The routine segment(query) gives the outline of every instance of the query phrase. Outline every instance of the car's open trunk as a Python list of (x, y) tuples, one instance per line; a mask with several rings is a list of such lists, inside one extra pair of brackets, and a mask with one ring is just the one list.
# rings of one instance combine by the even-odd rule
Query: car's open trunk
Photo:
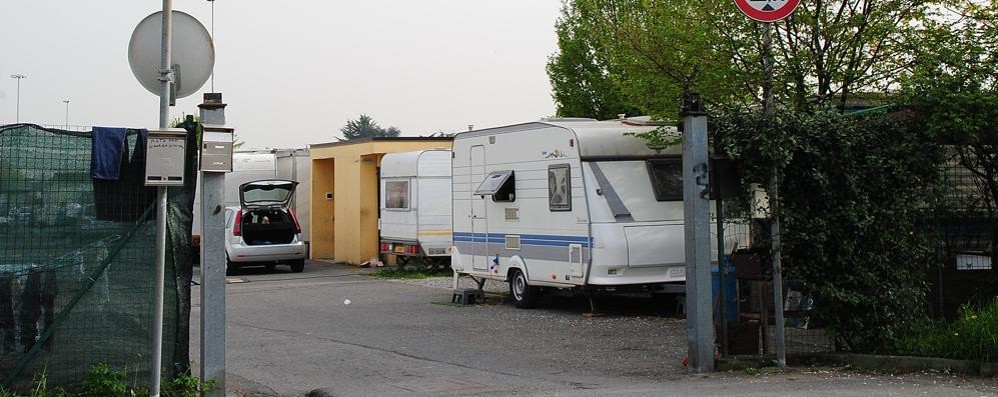
[(248, 245), (260, 245), (287, 244), (293, 242), (296, 232), (296, 227), (294, 221), (287, 212), (276, 210), (252, 210), (244, 213), (242, 223), (242, 234), (244, 242)]

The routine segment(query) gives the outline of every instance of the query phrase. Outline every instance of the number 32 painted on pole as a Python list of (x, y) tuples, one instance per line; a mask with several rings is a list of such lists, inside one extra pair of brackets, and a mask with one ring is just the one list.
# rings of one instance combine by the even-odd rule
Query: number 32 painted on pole
[(750, 18), (760, 22), (775, 22), (784, 19), (793, 13), (800, 3), (800, 0), (733, 0), (740, 10)]

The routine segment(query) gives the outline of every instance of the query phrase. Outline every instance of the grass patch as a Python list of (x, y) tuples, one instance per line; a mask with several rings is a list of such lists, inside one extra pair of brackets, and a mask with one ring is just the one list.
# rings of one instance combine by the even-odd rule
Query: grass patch
[(388, 279), (424, 279), (449, 276), (453, 274), (451, 270), (439, 271), (409, 270), (405, 270), (397, 268), (380, 268), (372, 272), (363, 274), (372, 277)]
[(998, 296), (988, 304), (980, 307), (964, 305), (957, 320), (951, 324), (935, 321), (927, 321), (916, 326), (908, 336), (900, 340), (896, 346), (897, 353), (906, 355), (947, 358), (988, 362), (998, 362)]

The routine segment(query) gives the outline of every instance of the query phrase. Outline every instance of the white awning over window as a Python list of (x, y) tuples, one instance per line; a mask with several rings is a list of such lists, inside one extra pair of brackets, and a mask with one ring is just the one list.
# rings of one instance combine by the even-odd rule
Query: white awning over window
[(490, 196), (495, 194), (499, 191), (509, 182), (513, 181), (513, 170), (502, 170), (500, 171), (494, 171), (488, 175), (484, 181), (478, 186), (474, 193), (475, 195)]

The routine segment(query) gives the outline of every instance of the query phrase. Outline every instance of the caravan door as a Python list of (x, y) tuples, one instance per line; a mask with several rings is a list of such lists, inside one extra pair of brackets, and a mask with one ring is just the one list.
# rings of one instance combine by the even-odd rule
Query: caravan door
[(485, 163), (485, 153), (484, 146), (478, 145), (470, 148), (472, 192), (472, 209), (471, 214), (472, 222), (472, 250), (470, 254), (472, 255), (472, 269), (477, 270), (488, 271), (487, 213), (486, 198), (474, 195), (474, 188), (486, 178)]

